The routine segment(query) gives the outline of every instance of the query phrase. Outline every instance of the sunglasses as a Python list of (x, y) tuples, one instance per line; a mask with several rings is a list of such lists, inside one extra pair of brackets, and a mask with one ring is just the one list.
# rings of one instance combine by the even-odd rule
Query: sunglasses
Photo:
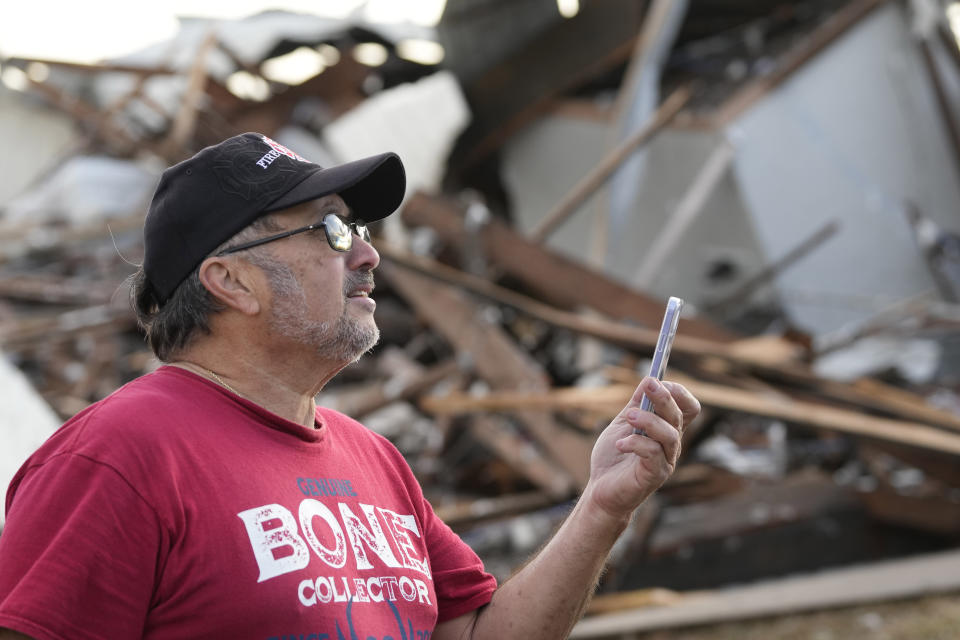
[(337, 252), (348, 252), (352, 247), (354, 233), (367, 243), (371, 241), (370, 233), (364, 224), (348, 223), (334, 213), (328, 213), (321, 222), (248, 242), (226, 249), (216, 254), (218, 256), (223, 256), (289, 237), (298, 234), (323, 228), (329, 247)]

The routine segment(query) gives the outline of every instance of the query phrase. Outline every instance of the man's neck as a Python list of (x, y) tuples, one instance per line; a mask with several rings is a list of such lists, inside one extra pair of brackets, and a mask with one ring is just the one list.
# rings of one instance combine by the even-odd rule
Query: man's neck
[(316, 374), (324, 368), (292, 365), (286, 361), (283, 370), (274, 370), (269, 366), (260, 366), (246, 354), (216, 354), (207, 349), (192, 349), (167, 364), (185, 369), (219, 384), (233, 393), (257, 404), (271, 412), (284, 418), (311, 428), (315, 427), (315, 396), (322, 388), (341, 368), (337, 368), (319, 379)]

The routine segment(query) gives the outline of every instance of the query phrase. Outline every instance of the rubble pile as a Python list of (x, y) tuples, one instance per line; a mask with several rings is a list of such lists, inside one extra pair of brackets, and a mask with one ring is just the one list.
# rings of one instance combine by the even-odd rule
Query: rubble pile
[[(491, 184), (490, 165), (512, 133), (564, 96), (576, 98), (624, 76), (644, 15), (618, 25), (622, 38), (587, 42), (577, 53), (605, 63), (578, 67), (578, 74), (531, 79), (535, 95), (511, 94), (512, 103), (490, 93), (497, 68), (538, 62), (536, 46), (489, 54), (494, 66), (462, 73), (462, 96), (448, 72), (396, 56), (396, 35), (367, 26), (319, 21), (292, 27), (274, 14), (263, 14), (231, 31), (191, 22), (166, 62), (137, 58), (89, 66), (11, 58), (0, 63), (24, 72), (23, 102), (66, 115), (76, 124), (77, 140), (51, 173), (5, 205), (0, 226), (0, 347), (63, 420), (159, 364), (148, 351), (129, 308), (125, 281), (142, 257), (140, 234), (147, 199), (162, 168), (227, 135), (258, 129), (322, 164), (366, 154), (370, 145), (405, 147), (412, 188), (399, 214), (372, 229), (382, 262), (377, 274), (377, 315), (383, 338), (370, 354), (341, 373), (317, 398), (391, 439), (402, 450), (439, 514), (483, 557), (488, 569), (503, 579), (546, 541), (588, 479), (591, 443), (625, 403), (647, 370), (663, 311), (663, 299), (549, 245), (547, 237), (577, 210), (574, 203), (532, 233), (513, 223), (502, 185)], [(828, 227), (800, 252), (743, 279), (744, 286), (689, 305), (678, 332), (666, 378), (684, 383), (703, 403), (703, 414), (686, 429), (681, 463), (668, 483), (640, 509), (614, 551), (594, 612), (677, 606), (682, 592), (950, 550), (960, 538), (960, 381), (956, 340), (960, 312), (948, 295), (934, 292), (889, 307), (861, 322), (817, 338), (797, 329), (765, 293), (782, 270), (832, 236)], [(638, 148), (677, 118), (683, 127), (729, 119), (884, 3), (857, 0), (831, 12), (825, 3), (778, 3), (733, 25), (712, 23), (704, 12), (687, 22), (664, 78), (676, 88), (698, 74), (707, 88), (665, 96)], [(270, 78), (265, 63), (305, 47), (326, 57), (322, 71), (296, 85)], [(388, 54), (383, 66), (367, 67), (348, 54), (352, 47), (376, 41)], [(600, 188), (623, 156), (578, 188), (584, 197)], [(537, 32), (548, 43), (576, 32), (572, 22)], [(273, 24), (272, 37), (242, 46), (242, 34)], [(585, 13), (610, 16), (625, 4), (606, 0)], [(445, 35), (463, 27), (453, 10)], [(249, 93), (236, 88), (241, 71)], [(349, 145), (364, 130), (373, 137)]]

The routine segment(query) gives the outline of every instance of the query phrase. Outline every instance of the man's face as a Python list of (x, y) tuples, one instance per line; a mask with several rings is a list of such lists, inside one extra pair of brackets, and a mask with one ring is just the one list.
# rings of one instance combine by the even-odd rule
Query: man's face
[[(322, 228), (268, 244), (252, 261), (264, 271), (270, 284), (271, 298), (267, 308), (269, 327), (277, 335), (311, 350), (324, 358), (344, 362), (354, 361), (378, 342), (379, 334), (373, 315), (376, 304), (369, 295), (373, 289), (373, 269), (379, 264), (379, 256), (371, 245), (354, 235), (352, 248), (346, 252), (335, 251), (329, 246)], [(350, 212), (340, 196), (332, 195), (274, 214), (275, 218), (285, 231), (320, 222), (330, 212), (350, 221)]]

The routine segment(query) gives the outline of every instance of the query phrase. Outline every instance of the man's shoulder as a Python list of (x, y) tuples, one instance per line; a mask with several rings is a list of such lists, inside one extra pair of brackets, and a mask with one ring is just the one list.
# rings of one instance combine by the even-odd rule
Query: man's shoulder
[(33, 456), (35, 461), (63, 453), (73, 453), (99, 458), (102, 452), (118, 452), (126, 449), (149, 447), (171, 437), (170, 425), (176, 424), (178, 417), (185, 412), (184, 393), (189, 393), (188, 386), (166, 367), (130, 381), (106, 397), (82, 410), (64, 423)]

